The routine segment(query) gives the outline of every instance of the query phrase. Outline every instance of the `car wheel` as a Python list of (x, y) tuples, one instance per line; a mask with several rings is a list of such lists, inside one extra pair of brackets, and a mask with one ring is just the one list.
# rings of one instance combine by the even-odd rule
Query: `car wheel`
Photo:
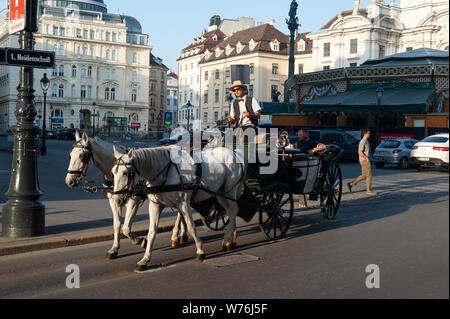
[(401, 158), (398, 164), (398, 168), (403, 169), (407, 169), (409, 167), (408, 158), (404, 157), (405, 158)]
[(384, 167), (385, 163), (379, 162), (375, 162), (375, 166), (380, 169)]

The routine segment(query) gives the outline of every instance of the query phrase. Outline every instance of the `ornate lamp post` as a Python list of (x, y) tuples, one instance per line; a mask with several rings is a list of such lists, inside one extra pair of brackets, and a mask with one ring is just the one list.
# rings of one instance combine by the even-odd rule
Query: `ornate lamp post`
[(190, 131), (190, 109), (193, 105), (190, 102), (190, 100), (188, 100), (187, 104), (183, 107), (187, 108), (188, 117), (187, 120), (188, 120), (187, 125), (187, 130)]
[[(290, 7), (289, 15), (289, 19), (286, 19), (286, 22), (290, 31), (290, 42), (289, 65), (289, 70), (288, 77), (289, 79), (294, 76), (295, 68), (295, 56), (294, 58), (295, 50), (295, 39), (298, 33), (298, 29), (300, 25), (298, 18), (296, 15), (298, 6), (297, 1), (293, 0)], [(288, 102), (289, 98), (288, 93), (286, 87), (284, 97), (285, 102)]]
[(46, 119), (46, 96), (50, 85), (50, 81), (47, 77), (47, 73), (44, 73), (43, 77), (40, 81), (40, 85), (42, 89), (44, 97), (43, 110), (43, 119), (44, 117), (42, 128), (42, 138), (41, 155), (44, 156), (46, 155)]
[(384, 94), (384, 90), (382, 86), (381, 87), (381, 83), (376, 90), (376, 96), (378, 104), (377, 104), (376, 123), (376, 144), (377, 146), (379, 142), (380, 128), (380, 123), (379, 114), (381, 102)]
[[(39, 200), (43, 193), (39, 190), (37, 163), (37, 136), (40, 130), (35, 124), (35, 118), (37, 114), (34, 99), (33, 79), (34, 71), (32, 67), (21, 66), (19, 73), (18, 98), (15, 110), (15, 116), (18, 122), (12, 129), (14, 136), (14, 144), (11, 176), (9, 188), (6, 194), (8, 201), (2, 208), (2, 236), (12, 238), (42, 236), (45, 231), (45, 206)], [(38, 1), (27, 1), (27, 10), (25, 30), (20, 32), (19, 37), (20, 49), (33, 50), (35, 43), (33, 32), (37, 32), (37, 9)]]

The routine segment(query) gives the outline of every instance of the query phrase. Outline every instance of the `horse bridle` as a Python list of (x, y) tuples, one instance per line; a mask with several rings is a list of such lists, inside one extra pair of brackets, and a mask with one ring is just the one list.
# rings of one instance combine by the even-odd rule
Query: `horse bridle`
[(137, 171), (133, 164), (131, 163), (126, 163), (121, 157), (115, 161), (114, 166), (116, 167), (115, 172), (117, 174), (119, 166), (123, 166), (127, 167), (128, 173), (128, 177), (127, 175), (128, 180), (126, 185), (122, 190), (116, 191), (111, 192), (110, 194), (115, 195), (128, 195), (125, 197), (131, 197), (132, 190), (134, 185), (133, 180), (134, 182), (135, 175)]
[[(77, 175), (77, 177), (78, 183), (84, 176), (85, 178), (86, 174), (88, 167), (89, 162), (92, 158), (92, 154), (89, 142), (87, 146), (85, 146), (80, 142), (82, 141), (79, 141), (75, 143), (73, 148), (79, 148), (83, 150), (83, 154), (81, 159), (83, 164), (81, 170), (74, 171), (72, 170), (68, 170), (67, 173), (75, 175)], [(69, 162), (71, 159), (70, 153), (69, 152)]]

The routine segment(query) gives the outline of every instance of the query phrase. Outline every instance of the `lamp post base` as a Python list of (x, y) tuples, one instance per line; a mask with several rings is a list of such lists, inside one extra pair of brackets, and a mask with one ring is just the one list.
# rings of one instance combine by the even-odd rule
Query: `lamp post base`
[(10, 199), (3, 207), (2, 234), (4, 237), (11, 238), (21, 238), (41, 236), (45, 234), (45, 208), (44, 204), (38, 201), (30, 201), (21, 199), (19, 200)]

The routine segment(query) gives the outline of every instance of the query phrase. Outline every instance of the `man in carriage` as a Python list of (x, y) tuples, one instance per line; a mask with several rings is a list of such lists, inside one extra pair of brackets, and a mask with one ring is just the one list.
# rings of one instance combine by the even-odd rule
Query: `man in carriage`
[(261, 108), (257, 100), (253, 97), (247, 96), (247, 86), (240, 81), (234, 81), (233, 85), (231, 86), (229, 90), (235, 93), (236, 97), (233, 101), (231, 105), (230, 113), (227, 117), (228, 122), (233, 125), (233, 128), (241, 128), (244, 132), (248, 129), (255, 129), (258, 125), (258, 120), (260, 117)]

